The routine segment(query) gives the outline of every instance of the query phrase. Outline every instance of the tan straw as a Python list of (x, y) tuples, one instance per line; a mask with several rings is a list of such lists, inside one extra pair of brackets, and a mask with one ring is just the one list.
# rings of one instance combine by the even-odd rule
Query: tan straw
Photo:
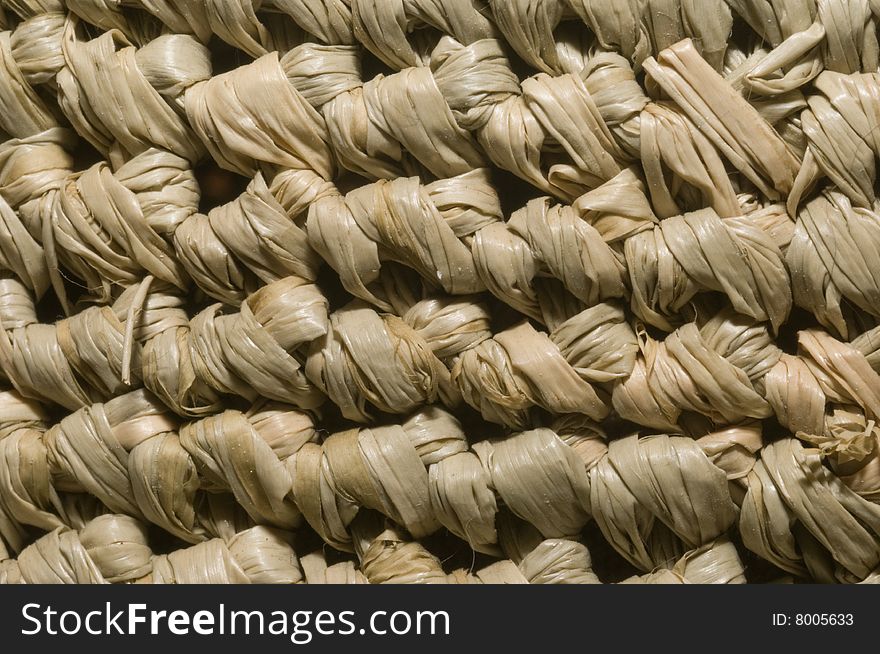
[(0, 0), (0, 581), (7, 583), (758, 583), (774, 581), (877, 583), (880, 578), (880, 205), (876, 193), (880, 132), (880, 2), (854, 0)]

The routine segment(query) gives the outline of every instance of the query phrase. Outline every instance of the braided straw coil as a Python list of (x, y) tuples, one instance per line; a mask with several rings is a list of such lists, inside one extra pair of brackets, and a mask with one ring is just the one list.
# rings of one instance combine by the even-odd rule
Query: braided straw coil
[(0, 583), (735, 583), (779, 581), (874, 584), (880, 577), (880, 206), (876, 191), (880, 136), (880, 3), (864, 0), (130, 0), (0, 0)]

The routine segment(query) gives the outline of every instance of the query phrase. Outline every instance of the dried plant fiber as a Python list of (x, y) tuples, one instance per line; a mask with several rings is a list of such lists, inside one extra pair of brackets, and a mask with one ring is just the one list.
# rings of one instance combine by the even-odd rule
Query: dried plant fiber
[(880, 2), (864, 0), (0, 0), (0, 583), (854, 583), (880, 580), (880, 202), (876, 196), (880, 130)]

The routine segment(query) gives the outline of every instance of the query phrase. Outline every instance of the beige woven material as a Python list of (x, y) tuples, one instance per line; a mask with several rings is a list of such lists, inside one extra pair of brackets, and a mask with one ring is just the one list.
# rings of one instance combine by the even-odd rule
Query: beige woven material
[(880, 4), (864, 0), (83, 0), (0, 0), (0, 583), (732, 583), (786, 581), (875, 584), (880, 577), (880, 209), (875, 190), (880, 149)]

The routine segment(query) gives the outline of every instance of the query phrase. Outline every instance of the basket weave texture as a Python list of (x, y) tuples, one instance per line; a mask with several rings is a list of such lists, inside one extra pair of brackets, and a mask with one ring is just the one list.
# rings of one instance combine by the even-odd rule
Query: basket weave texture
[(871, 582), (880, 580), (880, 206), (875, 192), (880, 134), (879, 1), (855, 0), (0, 0), (0, 583), (734, 583), (776, 581)]

